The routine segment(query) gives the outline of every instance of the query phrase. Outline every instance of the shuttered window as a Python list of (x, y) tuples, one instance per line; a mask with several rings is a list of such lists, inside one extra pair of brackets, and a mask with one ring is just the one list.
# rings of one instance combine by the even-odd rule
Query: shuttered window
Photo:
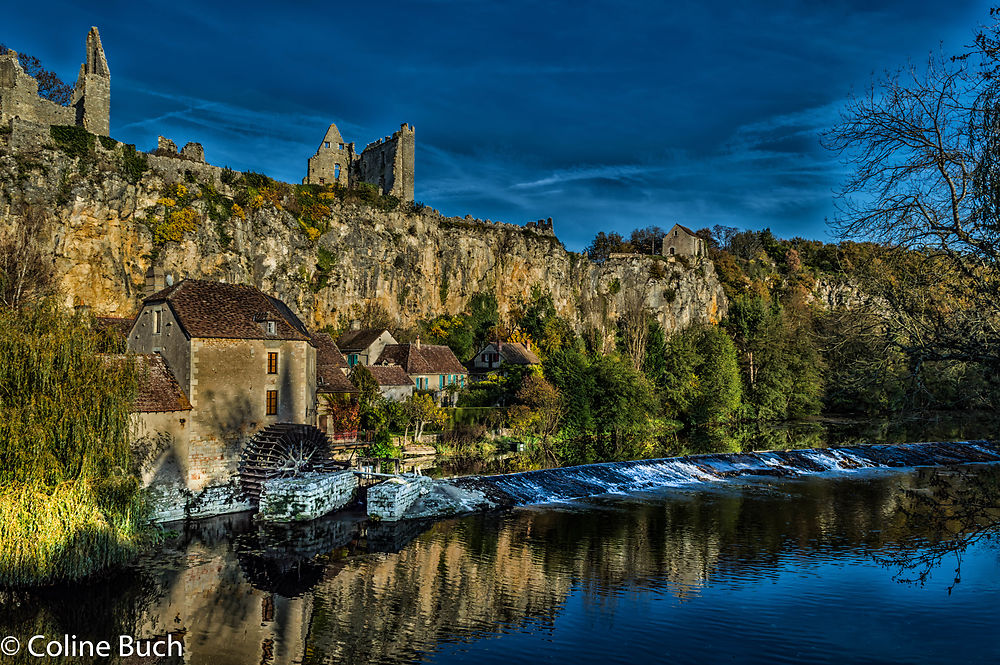
[(268, 374), (278, 374), (278, 352), (268, 352), (267, 371)]
[(277, 415), (278, 411), (278, 392), (275, 390), (269, 390), (266, 394), (266, 415)]

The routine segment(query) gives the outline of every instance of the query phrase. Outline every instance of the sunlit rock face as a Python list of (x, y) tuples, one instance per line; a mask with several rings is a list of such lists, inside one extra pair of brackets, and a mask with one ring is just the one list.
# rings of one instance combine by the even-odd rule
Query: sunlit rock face
[[(443, 217), (434, 210), (406, 205), (394, 213), (330, 198), (310, 238), (290, 188), (281, 196), (219, 219), (204, 186), (210, 185), (218, 196), (240, 199), (248, 188), (214, 166), (158, 155), (148, 155), (148, 168), (135, 185), (127, 180), (122, 169), (122, 146), (98, 141), (88, 159), (72, 158), (56, 147), (46, 146), (41, 134), (33, 148), (0, 136), (0, 235), (10, 231), (31, 209), (43, 211), (46, 222), (40, 243), (52, 256), (57, 283), (68, 306), (87, 305), (98, 315), (130, 316), (142, 296), (145, 272), (154, 264), (176, 280), (187, 277), (251, 284), (285, 301), (313, 327), (333, 323), (354, 304), (367, 301), (380, 304), (404, 326), (431, 315), (460, 312), (475, 292), (495, 293), (504, 314), (536, 287), (551, 294), (558, 312), (577, 329), (609, 330), (622, 312), (629, 295), (638, 291), (667, 331), (700, 322), (716, 322), (725, 315), (727, 303), (711, 262), (697, 259), (638, 255), (615, 256), (600, 265), (564, 248), (547, 224), (524, 226), (472, 219)], [(191, 210), (192, 227), (171, 240), (154, 245), (154, 227), (171, 213), (164, 201)], [(170, 187), (179, 183), (188, 191), (183, 204), (170, 197)]]

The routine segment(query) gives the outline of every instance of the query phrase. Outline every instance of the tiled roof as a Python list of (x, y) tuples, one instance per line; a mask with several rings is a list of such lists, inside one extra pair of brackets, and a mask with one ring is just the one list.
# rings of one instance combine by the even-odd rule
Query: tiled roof
[(318, 366), (317, 371), (317, 391), (321, 393), (356, 393), (360, 391), (340, 369), (333, 369), (320, 374), (320, 369)]
[[(167, 302), (183, 328), (189, 336), (203, 338), (262, 339), (309, 340), (309, 335), (301, 322), (283, 302), (249, 286), (198, 280), (185, 279), (179, 283), (154, 294), (144, 300), (144, 305)], [(267, 335), (265, 326), (267, 320), (276, 321), (276, 335)]]
[(326, 333), (316, 333), (312, 335), (312, 343), (316, 347), (317, 387), (319, 392), (334, 392), (338, 393), (351, 392), (358, 392), (357, 388), (352, 384), (342, 370), (348, 367), (346, 360), (333, 341), (330, 335)]
[(349, 367), (346, 359), (331, 337), (328, 333), (314, 333), (311, 338), (313, 343), (317, 350), (317, 366), (321, 366), (325, 365), (339, 369)]
[(123, 340), (127, 338), (132, 326), (134, 322), (134, 318), (106, 317), (96, 317), (95, 325), (99, 330), (103, 330), (114, 336), (119, 337)]
[(392, 364), (388, 365), (372, 365), (367, 368), (380, 386), (402, 386), (413, 385), (413, 381), (399, 365)]
[(460, 363), (449, 347), (441, 345), (413, 344), (394, 344), (387, 345), (375, 364), (379, 365), (394, 364), (401, 366), (408, 375), (421, 374), (445, 374), (450, 373), (467, 374), (468, 370)]
[(338, 338), (337, 343), (338, 347), (344, 351), (362, 351), (366, 349), (380, 337), (382, 333), (387, 332), (385, 329), (361, 329), (359, 330), (350, 330), (345, 332)]
[(516, 365), (533, 365), (540, 364), (539, 358), (529, 349), (523, 344), (519, 342), (501, 342), (499, 351), (505, 362)]
[[(133, 410), (140, 413), (185, 411), (191, 410), (192, 406), (161, 355), (155, 354), (138, 354), (133, 357), (137, 365), (138, 390)], [(115, 364), (122, 362), (127, 356), (123, 354), (106, 354), (102, 356)]]
[(685, 226), (680, 224), (674, 224), (678, 227), (690, 235), (695, 236), (697, 236), (696, 232)]

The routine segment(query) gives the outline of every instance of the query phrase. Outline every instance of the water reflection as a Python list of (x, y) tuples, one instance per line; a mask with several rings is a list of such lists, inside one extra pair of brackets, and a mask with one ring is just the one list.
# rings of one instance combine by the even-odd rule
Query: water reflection
[[(915, 599), (871, 558), (907, 547), (918, 553), (944, 539), (933, 520), (921, 519), (916, 497), (932, 493), (946, 474), (948, 487), (967, 486), (948, 470), (925, 470), (909, 474), (867, 472), (853, 478), (760, 479), (667, 493), (598, 498), (588, 502), (477, 516), (435, 524), (366, 524), (357, 513), (293, 527), (259, 526), (244, 515), (196, 523), (136, 569), (99, 584), (65, 590), (2, 597), (0, 634), (71, 633), (93, 640), (124, 633), (150, 637), (171, 633), (185, 640), (187, 663), (396, 663), (420, 660), (464, 661), (473, 651), (478, 659), (530, 659), (540, 640), (559, 651), (561, 662), (613, 661), (620, 635), (594, 627), (614, 625), (618, 631), (646, 629), (629, 636), (632, 657), (662, 655), (663, 636), (669, 634), (675, 650), (709, 629), (741, 602), (743, 615), (699, 649), (748, 640), (764, 660), (773, 658), (783, 639), (824, 645), (831, 635), (788, 613), (789, 603), (825, 612), (842, 603), (842, 588), (857, 577), (880, 591), (864, 601), (885, 618), (911, 607)], [(949, 620), (976, 627), (976, 611), (990, 619), (1000, 592), (993, 584), (963, 598), (984, 604), (965, 607), (959, 616), (944, 606), (938, 616), (925, 607), (926, 620), (947, 631)], [(986, 466), (976, 476), (995, 489), (1000, 469)], [(810, 660), (836, 660), (833, 653), (819, 651)], [(996, 650), (984, 630), (981, 648)], [(995, 579), (996, 554), (987, 559)], [(767, 634), (768, 621), (782, 624)], [(478, 651), (493, 643), (491, 655)]]

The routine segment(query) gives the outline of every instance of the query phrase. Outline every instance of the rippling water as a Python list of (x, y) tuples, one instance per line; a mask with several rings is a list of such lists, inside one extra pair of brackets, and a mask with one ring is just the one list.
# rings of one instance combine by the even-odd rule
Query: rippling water
[(870, 470), (792, 479), (741, 479), (683, 489), (601, 497), (424, 525), (367, 525), (355, 514), (292, 528), (259, 527), (243, 516), (205, 521), (190, 528), (136, 569), (99, 585), (2, 599), (0, 634), (72, 633), (93, 639), (125, 633), (149, 637), (169, 633), (183, 638), (189, 663), (715, 663), (982, 663), (1000, 661), (1000, 644), (994, 634), (1000, 603), (1000, 552), (991, 539), (1000, 487), (1000, 466), (990, 465), (898, 471)]

